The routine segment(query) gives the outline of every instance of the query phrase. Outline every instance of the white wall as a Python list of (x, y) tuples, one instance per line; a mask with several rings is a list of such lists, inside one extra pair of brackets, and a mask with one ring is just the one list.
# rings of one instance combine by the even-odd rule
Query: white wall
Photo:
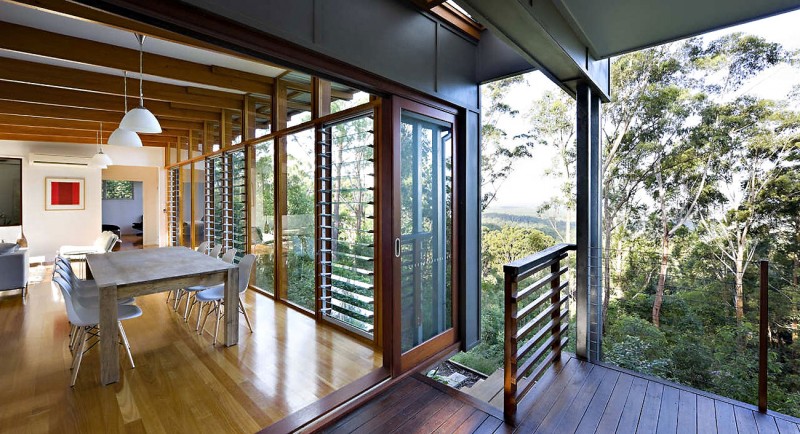
[[(132, 223), (138, 220), (140, 216), (143, 216), (143, 181), (133, 181), (133, 199), (102, 199), (102, 223), (104, 224), (119, 226), (123, 235), (139, 233), (132, 228)], [(112, 166), (103, 171), (103, 181), (109, 179), (107, 173), (119, 166)]]
[[(23, 230), (28, 241), (31, 256), (45, 255), (47, 261), (52, 261), (58, 248), (63, 245), (91, 245), (101, 231), (102, 218), (101, 181), (101, 170), (96, 168), (80, 168), (64, 166), (35, 166), (29, 164), (28, 156), (31, 152), (50, 154), (78, 156), (92, 156), (96, 149), (90, 145), (10, 141), (0, 141), (0, 157), (22, 157)], [(45, 211), (45, 181), (47, 177), (85, 178), (85, 209), (70, 211)], [(163, 167), (163, 149), (150, 147), (138, 148), (123, 148), (111, 146), (104, 146), (104, 150), (115, 162), (133, 166)], [(159, 205), (155, 207), (159, 227), (165, 228), (166, 222), (165, 216), (157, 211), (165, 207), (164, 169), (158, 169), (157, 195), (152, 200)], [(19, 227), (0, 228), (0, 238), (11, 242), (19, 237)], [(166, 230), (162, 229), (154, 243), (159, 245), (161, 239), (166, 240)]]

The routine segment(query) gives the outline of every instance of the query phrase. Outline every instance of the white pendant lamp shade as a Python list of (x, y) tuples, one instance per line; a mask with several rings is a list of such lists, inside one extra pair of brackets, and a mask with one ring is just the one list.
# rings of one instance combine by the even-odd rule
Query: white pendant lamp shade
[(142, 88), (143, 80), (143, 43), (146, 36), (139, 34), (135, 34), (140, 48), (139, 52), (140, 56), (139, 69), (140, 78), (139, 93), (140, 103), (139, 107), (134, 108), (126, 113), (120, 124), (120, 128), (139, 133), (148, 133), (157, 134), (162, 132), (161, 126), (155, 116), (148, 110), (144, 106), (143, 92)]
[(120, 128), (137, 133), (161, 133), (162, 131), (160, 124), (154, 115), (148, 110), (142, 106), (131, 109), (126, 115), (125, 115), (120, 123)]
[(91, 162), (92, 166), (97, 167), (103, 169), (108, 168), (106, 167), (113, 164), (111, 158), (107, 154), (103, 153), (101, 148), (99, 152), (92, 157)]
[(110, 145), (132, 147), (142, 147), (143, 145), (141, 140), (137, 133), (123, 128), (118, 128), (110, 135), (107, 143)]

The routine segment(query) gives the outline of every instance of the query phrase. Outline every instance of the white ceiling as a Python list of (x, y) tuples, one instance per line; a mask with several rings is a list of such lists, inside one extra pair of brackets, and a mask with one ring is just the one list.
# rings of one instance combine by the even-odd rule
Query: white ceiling
[[(0, 21), (31, 27), (79, 38), (92, 40), (138, 51), (139, 45), (133, 33), (91, 22), (0, 0)], [(144, 52), (161, 55), (201, 64), (219, 66), (269, 77), (276, 77), (287, 70), (262, 63), (160, 39), (149, 37), (145, 39)], [(8, 51), (0, 49), (0, 58), (5, 57), (113, 75), (123, 76), (123, 71), (113, 69)], [(172, 84), (219, 89), (212, 86), (207, 86), (147, 75), (147, 63), (144, 64), (145, 79)], [(129, 77), (138, 77), (138, 63), (130, 67)]]
[(800, 0), (584, 0), (552, 0), (596, 58), (605, 58), (739, 24), (800, 8)]

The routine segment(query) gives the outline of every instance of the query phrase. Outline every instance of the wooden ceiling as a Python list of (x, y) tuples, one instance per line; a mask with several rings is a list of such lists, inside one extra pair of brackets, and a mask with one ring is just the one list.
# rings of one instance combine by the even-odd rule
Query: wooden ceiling
[[(121, 71), (135, 71), (128, 73), (128, 108), (138, 106), (138, 51), (96, 40), (85, 39), (3, 21), (0, 13), (0, 34), (15, 36), (0, 38), (0, 140), (20, 140), (95, 144), (98, 133), (102, 127), (104, 139), (117, 127), (124, 114), (124, 82)], [(246, 101), (259, 100), (266, 102), (273, 93), (274, 77), (230, 68), (225, 65), (204, 64), (147, 52), (145, 41), (144, 66), (144, 104), (159, 120), (164, 130), (162, 134), (140, 134), (146, 146), (168, 146), (175, 143), (188, 143), (187, 138), (220, 123), (223, 116), (239, 118)], [(139, 33), (207, 50), (212, 48), (198, 41), (62, 0), (23, 0), (4, 3), (28, 7), (31, 13), (56, 13), (77, 18), (86, 26), (108, 26), (122, 31)], [(289, 109), (297, 111), (310, 109), (309, 103), (304, 101), (311, 84), (299, 82), (289, 84)], [(268, 102), (258, 111), (257, 122), (269, 123)], [(355, 90), (334, 91), (332, 96), (339, 99), (350, 99)], [(237, 54), (216, 49), (212, 51), (236, 58), (243, 58)], [(279, 68), (269, 64), (271, 70)], [(49, 59), (45, 64), (39, 59)]]

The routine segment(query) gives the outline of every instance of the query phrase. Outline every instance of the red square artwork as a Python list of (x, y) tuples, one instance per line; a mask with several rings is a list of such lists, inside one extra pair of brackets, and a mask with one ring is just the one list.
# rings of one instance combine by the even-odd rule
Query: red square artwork
[(80, 182), (51, 182), (51, 205), (80, 205)]
[(51, 211), (62, 210), (84, 210), (85, 206), (84, 202), (85, 196), (85, 180), (82, 178), (46, 178), (45, 193), (45, 210)]

